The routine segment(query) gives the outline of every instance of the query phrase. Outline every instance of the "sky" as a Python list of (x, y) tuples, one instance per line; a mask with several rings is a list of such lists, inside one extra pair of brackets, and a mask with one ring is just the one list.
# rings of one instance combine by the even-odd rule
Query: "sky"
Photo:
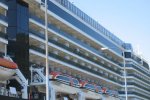
[(139, 51), (145, 59), (150, 63), (150, 20), (150, 0), (70, 0), (71, 2), (87, 14), (93, 18), (97, 21), (103, 26), (111, 32), (127, 43), (132, 43), (133, 47), (135, 52)]

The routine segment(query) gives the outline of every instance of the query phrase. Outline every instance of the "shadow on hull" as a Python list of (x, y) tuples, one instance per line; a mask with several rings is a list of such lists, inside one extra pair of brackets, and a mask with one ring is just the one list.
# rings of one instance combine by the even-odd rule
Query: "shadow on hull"
[(14, 97), (2, 96), (0, 94), (0, 100), (27, 100), (27, 99), (15, 98)]

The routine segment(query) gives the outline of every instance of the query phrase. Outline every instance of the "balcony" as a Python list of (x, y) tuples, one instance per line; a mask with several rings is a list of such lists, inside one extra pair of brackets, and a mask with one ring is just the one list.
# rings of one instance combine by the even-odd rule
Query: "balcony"
[(145, 70), (132, 64), (126, 64), (126, 67), (131, 67), (139, 71), (145, 75), (148, 75), (146, 76), (150, 77), (150, 73), (147, 71), (143, 71)]
[(127, 74), (127, 76), (132, 76), (136, 77), (136, 78), (141, 80), (142, 81), (148, 83), (146, 84), (150, 84), (150, 81), (142, 78), (134, 74)]
[[(137, 56), (134, 54), (133, 53), (131, 59), (133, 60), (140, 65), (142, 65), (142, 59)], [(143, 67), (144, 67), (144, 66), (143, 65)]]
[[(105, 68), (114, 72), (119, 75), (123, 74), (119, 71), (107, 66), (107, 65), (104, 64), (99, 61), (97, 61), (90, 57), (86, 56), (82, 53), (77, 51), (76, 49), (70, 48), (63, 44), (58, 42), (51, 39), (49, 39), (49, 43), (50, 42), (56, 45), (57, 45), (57, 46), (62, 48), (75, 54), (81, 57), (91, 61), (92, 62), (93, 62)], [(31, 34), (33, 34), (43, 39), (45, 39), (45, 36), (40, 33), (36, 32), (31, 30), (31, 32), (30, 30)]]
[[(139, 88), (144, 90), (148, 92), (149, 90), (150, 92), (150, 89), (146, 88), (141, 85), (138, 84), (134, 82), (127, 82), (127, 85), (137, 86)], [(125, 83), (123, 82), (120, 83), (123, 85), (125, 85)]]
[[(99, 55), (108, 60), (112, 62), (113, 62), (119, 66), (123, 66), (123, 65), (116, 61), (108, 57), (102, 53), (95, 49), (86, 44), (75, 38), (70, 35), (68, 35), (70, 34), (59, 29), (55, 26), (51, 24), (48, 24), (48, 28), (49, 28), (62, 36), (63, 36), (69, 39), (70, 40), (71, 40), (76, 43), (77, 43), (83, 47), (97, 54), (98, 55)], [(31, 14), (30, 13), (30, 18), (31, 18), (36, 21), (43, 25), (44, 25), (44, 21), (36, 16), (35, 16)], [(35, 31), (34, 34), (36, 35)], [(39, 36), (42, 37), (44, 36)]]
[(0, 32), (0, 37), (6, 39), (8, 39), (8, 37), (6, 33)]
[[(143, 98), (146, 98), (150, 100), (150, 97), (136, 92), (137, 91), (128, 91), (128, 93), (127, 91), (128, 95), (135, 95), (139, 96)], [(125, 92), (123, 91), (119, 91), (119, 94), (125, 94)]]
[(118, 83), (115, 79), (109, 78), (105, 76), (103, 76), (105, 75), (93, 70), (81, 65), (70, 60), (68, 60), (58, 55), (52, 54), (54, 53), (49, 53), (50, 56), (54, 58), (65, 62), (77, 67), (83, 70), (87, 70), (86, 71), (100, 76), (110, 80), (114, 82)]
[(45, 25), (45, 21), (32, 14), (29, 14), (29, 17), (33, 19), (43, 25)]
[(8, 23), (8, 18), (5, 16), (1, 14), (0, 15), (0, 20), (2, 20), (7, 23)]
[(32, 49), (39, 52), (43, 54), (45, 54), (45, 50), (32, 45), (30, 45), (30, 49)]
[(143, 87), (143, 86), (138, 84), (134, 82), (127, 82), (127, 85), (133, 85), (138, 87), (144, 90), (149, 91), (150, 91), (150, 89)]
[[(78, 8), (73, 4), (67, 0), (62, 0), (64, 1), (58, 0), (54, 0), (61, 5), (74, 14), (79, 18), (86, 23), (100, 32), (108, 38), (115, 42), (117, 44), (121, 46), (122, 48), (122, 45), (124, 42), (120, 40), (120, 39), (110, 32), (105, 28), (102, 26), (96, 21), (90, 17)], [(48, 3), (50, 3), (49, 1)], [(107, 36), (106, 34), (107, 32)]]
[(1, 0), (0, 2), (7, 6), (8, 5), (6, 0)]
[(45, 40), (45, 35), (42, 34), (42, 33), (32, 30), (34, 29), (29, 29), (30, 34), (36, 35), (37, 36)]
[[(102, 74), (99, 72), (86, 67), (87, 66), (83, 66), (79, 64), (65, 58), (55, 54), (49, 52), (49, 56), (64, 62), (72, 65), (78, 68), (86, 71), (97, 75), (101, 77), (105, 78), (119, 84), (120, 82), (112, 78), (110, 78), (106, 76), (103, 74)], [(45, 54), (45, 50), (42, 49), (34, 46), (32, 45), (31, 44), (30, 49), (32, 49), (39, 52), (43, 54)]]
[(77, 43), (83, 47), (97, 54), (98, 55), (99, 55), (103, 57), (108, 60), (113, 62), (119, 66), (123, 66), (122, 65), (110, 58), (105, 55), (94, 48), (92, 48), (92, 47), (88, 45), (73, 37), (69, 35), (69, 33), (63, 31), (57, 28), (51, 24), (48, 24), (48, 27), (59, 34), (62, 35), (67, 38), (71, 40), (76, 43)]
[(82, 53), (76, 50), (77, 49), (70, 48), (61, 43), (58, 43), (58, 42), (51, 39), (49, 39), (49, 43), (50, 42), (58, 46), (71, 52), (81, 57), (91, 61), (92, 62), (93, 62), (107, 69), (112, 71), (113, 72), (114, 72), (119, 75), (123, 74), (119, 71), (109, 67), (108, 66), (104, 64), (99, 61), (97, 61), (90, 57), (85, 55)]

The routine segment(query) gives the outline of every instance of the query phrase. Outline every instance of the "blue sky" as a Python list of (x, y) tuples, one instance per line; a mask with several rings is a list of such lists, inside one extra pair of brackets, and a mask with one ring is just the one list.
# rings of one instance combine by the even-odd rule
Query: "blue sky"
[(111, 32), (118, 36), (121, 39), (126, 42), (132, 43), (134, 46), (136, 52), (138, 47), (140, 51), (144, 57), (145, 58), (150, 62), (150, 19), (150, 0), (69, 0), (83, 11), (93, 18), (106, 28)]

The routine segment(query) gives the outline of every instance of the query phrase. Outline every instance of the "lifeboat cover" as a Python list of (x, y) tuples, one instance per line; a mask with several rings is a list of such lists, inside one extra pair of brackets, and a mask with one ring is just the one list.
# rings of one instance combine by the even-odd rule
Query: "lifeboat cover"
[(17, 64), (13, 62), (3, 58), (0, 58), (0, 66), (2, 66), (6, 68), (13, 69), (17, 69), (18, 68)]

